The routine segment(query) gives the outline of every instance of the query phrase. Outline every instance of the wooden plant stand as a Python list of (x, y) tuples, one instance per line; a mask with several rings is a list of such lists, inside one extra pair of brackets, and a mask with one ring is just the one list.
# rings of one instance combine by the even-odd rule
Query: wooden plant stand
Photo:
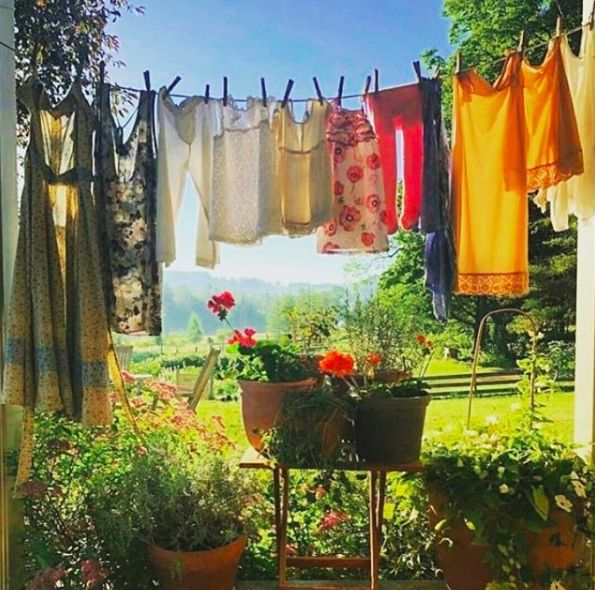
[(324, 590), (344, 588), (339, 581), (329, 585), (308, 585), (303, 581), (287, 581), (287, 568), (308, 569), (319, 568), (368, 569), (370, 586), (358, 587), (358, 590), (378, 590), (379, 565), (382, 540), (383, 515), (386, 491), (386, 477), (389, 472), (414, 473), (422, 469), (419, 462), (403, 465), (371, 465), (362, 463), (337, 466), (336, 470), (367, 472), (369, 482), (369, 523), (370, 555), (362, 557), (310, 556), (288, 556), (287, 545), (289, 510), (290, 470), (303, 470), (312, 468), (295, 467), (273, 464), (260, 455), (250, 447), (241, 458), (240, 467), (251, 469), (267, 469), (272, 471), (274, 487), (275, 520), (279, 590)]

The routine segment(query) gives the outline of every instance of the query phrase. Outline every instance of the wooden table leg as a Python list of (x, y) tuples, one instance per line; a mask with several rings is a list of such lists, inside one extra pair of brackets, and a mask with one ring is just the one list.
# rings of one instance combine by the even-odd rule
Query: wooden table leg
[(378, 474), (374, 471), (370, 471), (369, 510), (370, 536), (370, 586), (372, 590), (378, 590), (379, 551), (378, 518), (378, 484), (377, 486)]
[(279, 550), (279, 561), (278, 568), (279, 588), (282, 590), (287, 586), (287, 552), (288, 522), (289, 500), (289, 489), (290, 485), (289, 470), (286, 467), (280, 468), (282, 495), (281, 504), (281, 519), (280, 534), (278, 534)]
[(276, 465), (273, 469), (273, 486), (274, 498), (275, 520), (276, 557), (277, 563), (277, 568), (279, 568), (280, 560), (280, 549), (281, 527), (281, 497), (280, 468)]

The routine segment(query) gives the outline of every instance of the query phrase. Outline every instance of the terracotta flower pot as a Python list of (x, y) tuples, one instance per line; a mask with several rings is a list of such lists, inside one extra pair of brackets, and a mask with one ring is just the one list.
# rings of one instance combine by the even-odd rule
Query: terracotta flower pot
[[(494, 579), (494, 574), (486, 562), (488, 547), (476, 544), (474, 534), (461, 519), (450, 522), (447, 528), (443, 530), (442, 537), (450, 539), (452, 543), (436, 543), (436, 550), (438, 563), (443, 571), (446, 583), (451, 590), (483, 590), (488, 583)], [(585, 536), (576, 529), (576, 516), (555, 508), (550, 515), (551, 525), (538, 532), (526, 531), (525, 536), (529, 549), (528, 560), (533, 576), (537, 579), (547, 570), (569, 570), (578, 565), (584, 553), (585, 543)], [(430, 521), (433, 527), (445, 518), (446, 513), (444, 496), (436, 490), (430, 490)]]
[(258, 451), (262, 450), (262, 435), (274, 426), (280, 411), (284, 396), (288, 392), (312, 389), (316, 384), (316, 379), (310, 378), (301, 381), (291, 382), (264, 382), (240, 380), (242, 417), (245, 432), (251, 446)]
[(361, 402), (357, 411), (355, 421), (355, 430), (356, 448), (359, 458), (370, 463), (393, 465), (411, 463), (419, 460), (425, 419), (426, 409), (432, 398), (428, 395), (421, 395), (417, 397), (406, 398), (370, 397)]
[(192, 552), (178, 552), (166, 550), (153, 545), (148, 546), (149, 559), (158, 577), (161, 587), (165, 590), (233, 590), (240, 560), (245, 547), (247, 539), (244, 534), (235, 541), (225, 546), (211, 550)]

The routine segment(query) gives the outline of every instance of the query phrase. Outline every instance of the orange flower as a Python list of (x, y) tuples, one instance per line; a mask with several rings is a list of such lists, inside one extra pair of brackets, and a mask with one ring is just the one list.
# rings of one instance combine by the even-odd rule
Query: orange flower
[(329, 351), (319, 362), (319, 367), (323, 373), (329, 374), (335, 377), (345, 377), (353, 374), (355, 362), (353, 357), (348, 354), (343, 354), (337, 351)]
[(420, 334), (419, 333), (416, 337), (416, 340), (418, 344), (423, 345), (426, 343), (426, 339), (424, 335)]
[(367, 363), (368, 363), (373, 366), (378, 366), (382, 360), (380, 355), (376, 353), (372, 353), (368, 355), (366, 359)]

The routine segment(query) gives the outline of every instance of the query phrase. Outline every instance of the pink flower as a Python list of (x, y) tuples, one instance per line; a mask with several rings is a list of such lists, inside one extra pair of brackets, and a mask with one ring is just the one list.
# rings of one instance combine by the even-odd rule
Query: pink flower
[(365, 247), (371, 247), (374, 243), (375, 239), (375, 235), (373, 233), (367, 232), (362, 232), (361, 237), (361, 241)]
[(347, 231), (352, 231), (355, 227), (356, 223), (360, 221), (361, 217), (360, 211), (356, 208), (345, 205), (342, 209), (340, 213), (339, 220), (340, 225)]
[(125, 370), (122, 370), (121, 372), (124, 383), (126, 383), (131, 384), (136, 382), (135, 378), (132, 374)]
[(330, 221), (332, 222), (327, 223), (323, 226), (324, 234), (328, 236), (332, 236), (336, 234), (337, 229), (337, 225), (335, 221)]
[(343, 147), (339, 145), (335, 145), (334, 149), (333, 150), (333, 158), (335, 163), (340, 163), (344, 161), (346, 156), (345, 155), (345, 151)]
[(373, 170), (378, 169), (381, 165), (381, 161), (379, 155), (375, 153), (369, 155), (366, 159), (366, 163), (369, 168)]
[(334, 194), (335, 196), (339, 196), (343, 195), (344, 191), (344, 184), (339, 181), (335, 181), (334, 186)]
[(340, 250), (340, 246), (337, 244), (330, 241), (327, 241), (322, 247), (321, 252), (326, 254), (330, 254), (334, 253), (339, 250)]
[(337, 512), (333, 511), (329, 511), (321, 520), (319, 524), (319, 530), (323, 531), (325, 530), (329, 530), (340, 524), (349, 520), (349, 516), (344, 512), (341, 511)]
[(379, 210), (381, 202), (380, 198), (378, 194), (371, 194), (366, 197), (365, 205), (370, 212), (375, 213)]
[(352, 183), (356, 183), (363, 178), (364, 175), (362, 167), (358, 165), (353, 165), (348, 168), (347, 173), (347, 177)]

